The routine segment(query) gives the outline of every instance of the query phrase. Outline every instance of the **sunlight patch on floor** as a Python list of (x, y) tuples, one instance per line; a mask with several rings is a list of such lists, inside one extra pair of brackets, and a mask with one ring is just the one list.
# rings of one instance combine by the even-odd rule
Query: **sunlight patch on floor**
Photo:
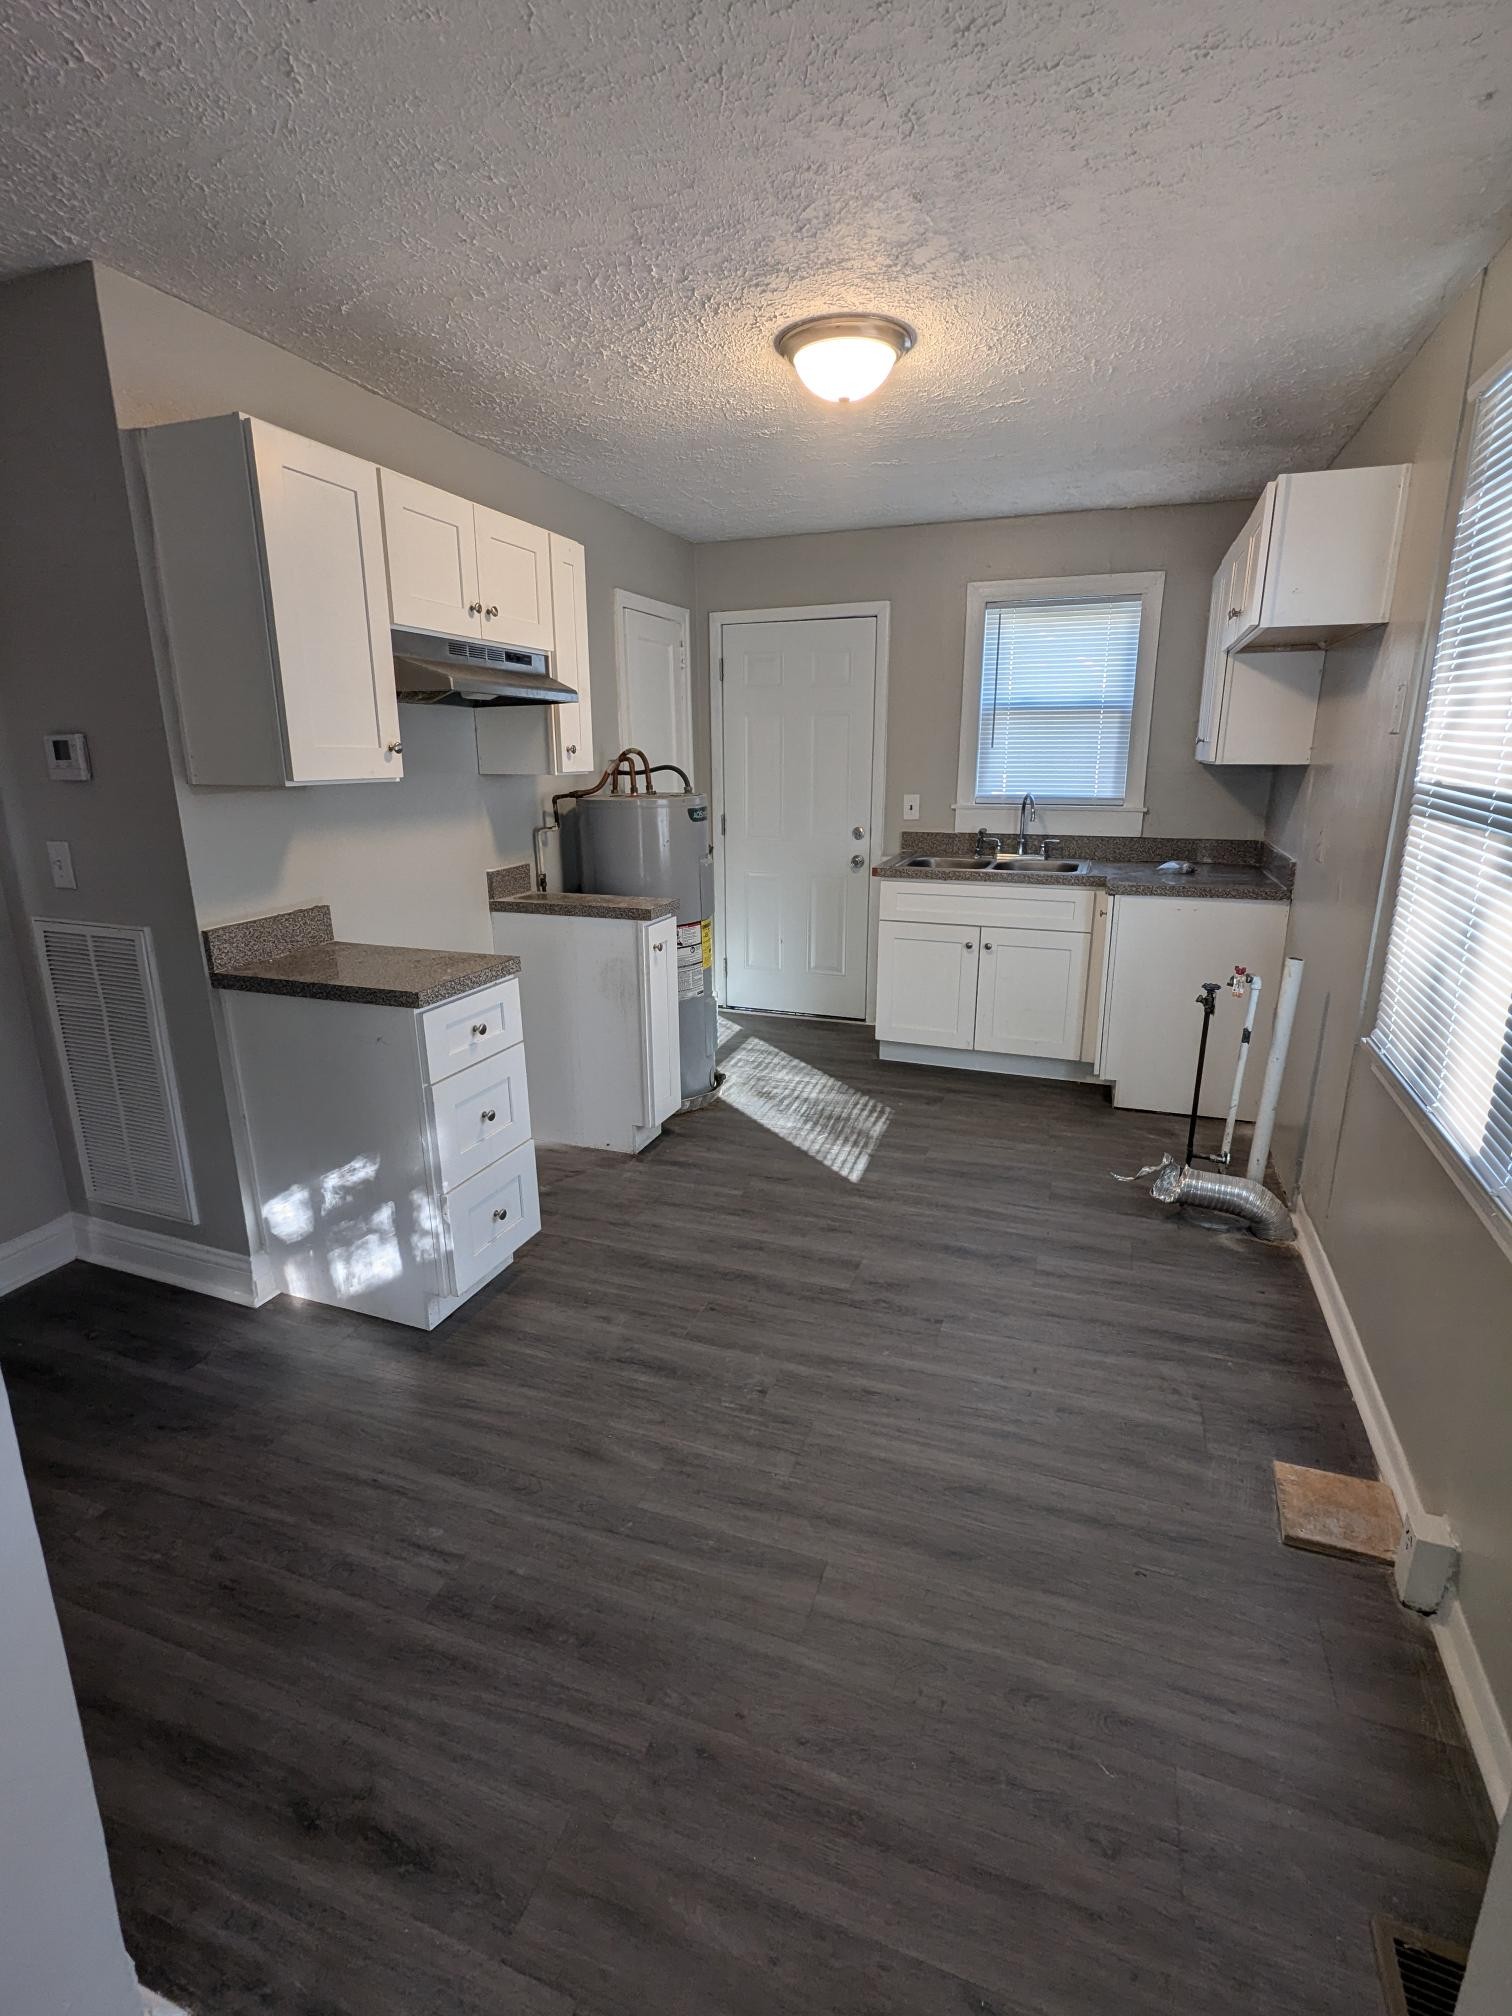
[(756, 1037), (750, 1037), (726, 1059), (722, 1101), (852, 1183), (860, 1181), (892, 1117), (892, 1108)]

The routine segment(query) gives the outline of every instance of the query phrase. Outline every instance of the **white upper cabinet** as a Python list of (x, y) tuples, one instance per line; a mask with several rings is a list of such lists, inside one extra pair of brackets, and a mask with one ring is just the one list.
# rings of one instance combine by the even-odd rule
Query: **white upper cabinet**
[(1285, 475), (1269, 484), (1215, 575), (1195, 751), (1198, 761), (1222, 764), (1306, 764), (1311, 753), (1324, 646), (1388, 620), (1409, 472), (1403, 465)]
[(482, 637), (497, 644), (550, 651), (554, 649), (550, 547), (551, 535), (544, 530), (487, 507), (474, 506), (479, 594), (482, 601)]
[(385, 468), (381, 478), (391, 614), (394, 626), (545, 651), (554, 649), (549, 537), (545, 530)]
[(558, 774), (592, 770), (593, 750), (587, 612), (586, 561), (583, 545), (554, 532), (549, 535), (550, 572), (553, 618), (556, 641), (555, 676), (578, 692), (578, 701), (558, 703), (550, 709), (553, 767)]
[(385, 468), (379, 472), (392, 625), (472, 638), (482, 635), (474, 506), (468, 501)]
[(138, 436), (150, 514), (161, 628), (177, 698), (188, 780), (196, 785), (248, 786), (396, 780), (402, 773), (377, 470), (371, 463), (238, 414), (144, 430)]

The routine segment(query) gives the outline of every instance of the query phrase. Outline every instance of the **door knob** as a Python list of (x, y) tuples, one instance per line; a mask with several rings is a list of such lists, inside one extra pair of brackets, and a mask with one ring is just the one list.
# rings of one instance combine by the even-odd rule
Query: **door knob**
[(858, 870), (865, 866), (865, 856), (859, 852), (853, 854), (850, 858), (850, 865), (853, 870)]

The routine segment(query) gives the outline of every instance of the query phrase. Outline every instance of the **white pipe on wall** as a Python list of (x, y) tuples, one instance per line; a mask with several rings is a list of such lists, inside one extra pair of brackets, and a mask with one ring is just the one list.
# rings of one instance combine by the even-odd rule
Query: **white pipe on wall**
[(1305, 962), (1293, 956), (1285, 961), (1278, 996), (1270, 1050), (1251, 1145), (1246, 1174), (1251, 1181), (1263, 1184)]
[(1247, 998), (1238, 1055), (1219, 1159), (1220, 1166), (1227, 1169), (1231, 1159), (1233, 1142), (1245, 1074), (1252, 1042), (1252, 1035), (1262, 982), (1258, 975), (1247, 974)]

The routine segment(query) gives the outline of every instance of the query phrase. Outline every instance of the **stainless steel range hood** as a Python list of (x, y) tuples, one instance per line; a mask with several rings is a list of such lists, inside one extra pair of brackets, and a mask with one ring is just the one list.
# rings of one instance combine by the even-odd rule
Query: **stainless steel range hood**
[(579, 697), (575, 689), (551, 677), (549, 654), (542, 651), (456, 639), (425, 632), (395, 628), (391, 633), (398, 700), (402, 703), (483, 707), (569, 702)]

